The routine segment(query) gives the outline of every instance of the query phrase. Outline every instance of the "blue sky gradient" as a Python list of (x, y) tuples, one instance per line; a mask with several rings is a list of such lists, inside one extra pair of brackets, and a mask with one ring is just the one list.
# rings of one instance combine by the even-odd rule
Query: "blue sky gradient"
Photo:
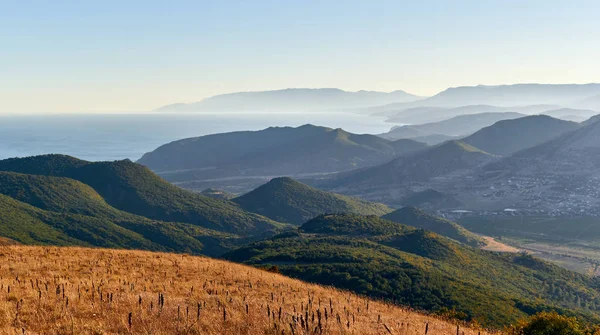
[(348, 90), (362, 89), (388, 91), (400, 89), (419, 95), (432, 95), (448, 87), (483, 84), (507, 84), (521, 82), (559, 83), (600, 82), (600, 1), (515, 1), (511, 0), (431, 1), (166, 1), (6, 1), (0, 3), (0, 113), (85, 112), (135, 111), (152, 109), (169, 103), (198, 101), (204, 97), (227, 92), (302, 87), (337, 87)]

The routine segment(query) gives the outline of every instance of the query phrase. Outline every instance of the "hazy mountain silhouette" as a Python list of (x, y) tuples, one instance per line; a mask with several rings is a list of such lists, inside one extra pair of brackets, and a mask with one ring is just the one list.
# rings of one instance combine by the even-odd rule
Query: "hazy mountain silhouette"
[(161, 112), (293, 112), (321, 111), (323, 110), (371, 106), (399, 102), (407, 102), (421, 99), (422, 98), (399, 90), (389, 93), (370, 91), (349, 92), (334, 88), (311, 89), (301, 88), (291, 88), (282, 90), (251, 92), (241, 92), (225, 94), (210, 97), (198, 102), (188, 104), (180, 103), (164, 106), (155, 110)]
[(338, 129), (307, 125), (296, 128), (286, 127), (273, 127), (258, 131), (235, 132), (205, 136), (177, 141), (164, 145), (142, 157), (139, 162), (158, 172), (173, 171), (168, 173), (161, 173), (166, 179), (179, 181), (236, 176), (285, 176), (316, 173), (327, 173), (350, 170), (357, 168), (379, 164), (392, 159), (399, 155), (425, 147), (425, 144), (410, 140), (389, 141), (373, 135), (357, 135)]
[(550, 110), (543, 112), (542, 114), (550, 116), (556, 118), (564, 120), (578, 122), (582, 122), (599, 113), (598, 112), (588, 109), (561, 108), (560, 109)]
[(567, 132), (549, 141), (522, 151), (485, 167), (486, 171), (503, 171), (511, 174), (524, 175), (555, 175), (559, 174), (570, 175), (598, 176), (600, 169), (600, 122), (592, 122), (573, 131)]
[(388, 115), (387, 122), (395, 123), (418, 124), (429, 123), (443, 121), (453, 117), (472, 114), (497, 113), (519, 113), (525, 115), (541, 114), (546, 111), (560, 109), (562, 106), (554, 105), (543, 105), (514, 106), (512, 107), (502, 107), (486, 105), (470, 105), (452, 108), (432, 107), (419, 107), (397, 110)]
[(522, 105), (551, 104), (555, 104), (567, 106), (574, 101), (581, 100), (600, 94), (600, 84), (593, 83), (589, 84), (521, 84), (490, 86), (484, 85), (450, 88), (431, 97), (420, 101), (421, 105), (428, 106), (452, 107), (483, 104), (508, 107)]
[(578, 128), (580, 125), (574, 122), (556, 119), (546, 115), (535, 115), (509, 120), (500, 121), (473, 134), (463, 139), (464, 142), (492, 154), (503, 156), (508, 156), (521, 150), (532, 147), (545, 142), (562, 134)]
[(436, 178), (468, 172), (477, 167), (493, 160), (497, 157), (461, 141), (453, 140), (439, 145), (400, 157), (384, 164), (350, 173), (337, 180), (331, 182), (331, 186), (335, 189), (342, 188), (375, 188), (388, 189), (399, 184), (420, 181), (425, 181)]
[(380, 134), (379, 136), (387, 139), (394, 140), (405, 138), (413, 139), (431, 135), (464, 136), (471, 134), (498, 121), (502, 120), (513, 119), (526, 116), (523, 114), (508, 112), (501, 112), (495, 113), (490, 112), (486, 113), (460, 115), (446, 120), (418, 125), (411, 125), (396, 127), (389, 132), (384, 134)]

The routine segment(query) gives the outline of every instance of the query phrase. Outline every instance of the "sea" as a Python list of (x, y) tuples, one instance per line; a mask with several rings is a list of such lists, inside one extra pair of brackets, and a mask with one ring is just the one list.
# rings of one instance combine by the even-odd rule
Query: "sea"
[(58, 115), (0, 115), (0, 159), (55, 153), (69, 155), (89, 161), (110, 161), (128, 159), (135, 161), (145, 153), (151, 151), (164, 144), (181, 139), (219, 133), (246, 130), (258, 130), (273, 126), (297, 126), (309, 124), (343, 129), (353, 133), (372, 134), (387, 132), (392, 126), (381, 118), (360, 114), (331, 112), (327, 113), (244, 114), (139, 113), (131, 114), (80, 114)]

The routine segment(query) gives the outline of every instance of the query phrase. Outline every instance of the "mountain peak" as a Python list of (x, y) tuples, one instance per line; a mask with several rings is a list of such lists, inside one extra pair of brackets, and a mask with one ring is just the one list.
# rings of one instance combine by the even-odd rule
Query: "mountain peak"
[(575, 122), (560, 120), (547, 115), (533, 115), (520, 118), (499, 121), (492, 125), (484, 128), (462, 140), (468, 144), (495, 155), (504, 156), (510, 155), (524, 149), (529, 148), (547, 141), (564, 133), (577, 129), (580, 125)]
[(387, 213), (391, 210), (385, 205), (363, 201), (349, 197), (316, 189), (287, 177), (278, 177), (252, 191), (232, 200), (247, 211), (262, 215), (277, 221), (299, 225), (318, 215), (326, 213), (357, 213), (381, 215)]

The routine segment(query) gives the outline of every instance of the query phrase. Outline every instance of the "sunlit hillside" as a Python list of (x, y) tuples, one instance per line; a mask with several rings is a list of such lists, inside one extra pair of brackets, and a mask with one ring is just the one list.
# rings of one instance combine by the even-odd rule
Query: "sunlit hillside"
[(380, 302), (371, 301), (346, 292), (293, 280), (278, 274), (214, 259), (186, 255), (101, 249), (8, 246), (2, 246), (0, 250), (0, 334), (285, 334), (484, 334), (485, 332), (456, 322), (441, 320)]

